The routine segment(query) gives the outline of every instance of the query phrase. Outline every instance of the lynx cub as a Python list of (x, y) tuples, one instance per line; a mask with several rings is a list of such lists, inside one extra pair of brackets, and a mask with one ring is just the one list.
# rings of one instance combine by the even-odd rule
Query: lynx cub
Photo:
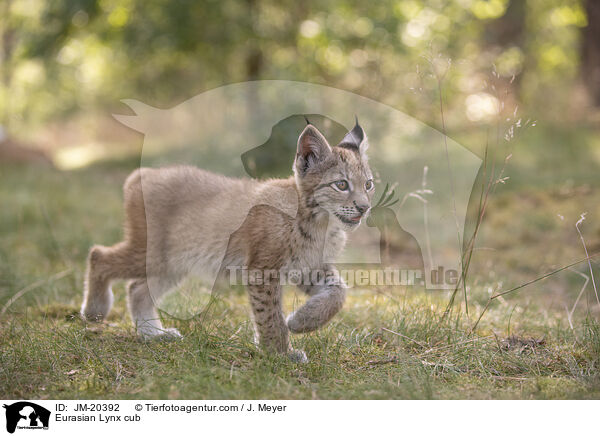
[[(304, 352), (291, 350), (288, 333), (310, 332), (326, 324), (342, 307), (345, 297), (345, 285), (330, 261), (344, 246), (347, 231), (355, 229), (369, 210), (374, 187), (366, 153), (368, 146), (367, 138), (357, 119), (356, 125), (337, 146), (331, 147), (318, 129), (309, 123), (299, 136), (292, 178), (261, 181), (229, 178), (192, 167), (181, 166), (158, 169), (141, 168), (132, 173), (124, 183), (125, 239), (111, 247), (93, 246), (89, 253), (81, 314), (85, 319), (98, 321), (106, 317), (114, 301), (109, 282), (116, 279), (131, 279), (128, 289), (128, 304), (133, 322), (139, 335), (145, 338), (160, 336), (179, 337), (178, 330), (163, 328), (153, 301), (173, 288), (188, 274), (204, 270), (222, 270), (236, 265), (257, 271), (275, 270), (283, 274), (292, 270), (325, 271), (325, 280), (299, 284), (300, 288), (310, 297), (303, 306), (285, 319), (282, 310), (281, 284), (277, 277), (250, 280), (247, 286), (258, 343), (267, 349), (291, 355), (294, 359), (305, 360)], [(244, 219), (235, 221), (241, 210)]]

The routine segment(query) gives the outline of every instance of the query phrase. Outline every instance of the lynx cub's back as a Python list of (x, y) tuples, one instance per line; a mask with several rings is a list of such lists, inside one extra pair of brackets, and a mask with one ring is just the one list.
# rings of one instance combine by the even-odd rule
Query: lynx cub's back
[[(92, 246), (88, 258), (82, 314), (88, 320), (102, 320), (110, 311), (113, 299), (110, 283), (116, 279), (131, 279), (128, 288), (128, 304), (133, 322), (139, 335), (145, 338), (161, 336), (180, 337), (178, 330), (163, 328), (153, 300), (165, 294), (191, 273), (233, 271), (244, 267), (252, 271), (266, 272), (260, 277), (250, 274), (247, 286), (257, 339), (263, 348), (291, 355), (294, 359), (305, 360), (304, 352), (291, 350), (288, 334), (313, 331), (328, 322), (342, 307), (345, 297), (345, 286), (331, 262), (344, 246), (347, 231), (355, 230), (369, 210), (374, 186), (366, 154), (369, 142), (358, 122), (337, 146), (331, 147), (315, 126), (308, 124), (299, 136), (292, 178), (262, 181), (230, 178), (192, 167), (183, 166), (158, 169), (143, 168), (131, 173), (124, 185), (125, 224), (123, 241), (111, 247)], [(310, 297), (304, 305), (285, 319), (282, 311), (280, 278), (290, 272), (307, 269), (316, 272), (298, 286)]]

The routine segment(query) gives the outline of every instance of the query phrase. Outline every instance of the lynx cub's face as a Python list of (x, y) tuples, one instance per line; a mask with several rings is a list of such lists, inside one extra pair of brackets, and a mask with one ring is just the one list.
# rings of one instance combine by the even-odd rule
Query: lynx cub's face
[(294, 167), (295, 180), (305, 204), (314, 214), (327, 213), (332, 217), (340, 222), (346, 230), (355, 230), (371, 208), (371, 198), (374, 191), (374, 184), (366, 153), (368, 146), (367, 137), (357, 120), (356, 125), (343, 139), (337, 146), (331, 147), (321, 133), (313, 125), (308, 124), (298, 139), (298, 147)]

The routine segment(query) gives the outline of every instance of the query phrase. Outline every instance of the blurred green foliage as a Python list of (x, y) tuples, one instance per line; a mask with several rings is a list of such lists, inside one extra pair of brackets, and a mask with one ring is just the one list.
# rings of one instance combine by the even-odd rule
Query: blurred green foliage
[(206, 90), (228, 83), (259, 79), (282, 79), (308, 81), (346, 89), (384, 102), (429, 122), (436, 119), (437, 83), (430, 70), (445, 73), (443, 92), (452, 115), (475, 122), (485, 121), (486, 110), (495, 104), (490, 79), (493, 69), (495, 78), (510, 84), (510, 90), (526, 107), (535, 105), (538, 113), (571, 98), (579, 72), (581, 31), (587, 24), (584, 0), (386, 0), (374, 3), (351, 0), (276, 1), (270, 0), (209, 0), (201, 2), (190, 0), (3, 0), (0, 6), (1, 69), (0, 94), (0, 124), (14, 130), (22, 126), (64, 117), (76, 111), (115, 108), (121, 98), (135, 98), (165, 108)]

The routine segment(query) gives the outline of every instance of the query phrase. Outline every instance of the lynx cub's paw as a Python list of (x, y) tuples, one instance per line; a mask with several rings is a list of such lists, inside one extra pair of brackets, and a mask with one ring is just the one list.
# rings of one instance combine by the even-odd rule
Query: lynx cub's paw
[(179, 331), (175, 328), (167, 328), (165, 329), (139, 329), (138, 334), (140, 338), (146, 341), (151, 340), (160, 340), (169, 341), (176, 340), (184, 338)]
[(164, 330), (164, 332), (158, 337), (165, 339), (172, 339), (170, 340), (177, 339), (182, 339), (183, 337), (181, 333), (175, 328), (168, 328)]
[(108, 314), (113, 304), (114, 296), (109, 286), (103, 293), (99, 295), (89, 296), (85, 298), (80, 311), (80, 315), (84, 320), (92, 322), (102, 322)]
[(291, 350), (288, 354), (289, 359), (293, 362), (300, 363), (307, 363), (308, 359), (305, 352), (302, 350)]
[(310, 323), (311, 323), (312, 319), (305, 319), (308, 318), (301, 313), (299, 317), (296, 311), (287, 317), (286, 322), (289, 330), (293, 333), (303, 333), (308, 332), (314, 330), (314, 328), (309, 327)]

